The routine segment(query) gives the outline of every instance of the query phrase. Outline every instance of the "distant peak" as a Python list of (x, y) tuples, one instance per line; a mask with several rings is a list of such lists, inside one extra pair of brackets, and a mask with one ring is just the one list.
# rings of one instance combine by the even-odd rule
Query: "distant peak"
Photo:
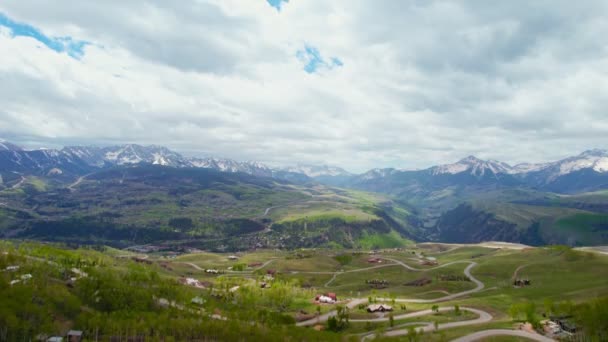
[(602, 149), (592, 149), (590, 150), (584, 151), (581, 155), (581, 156), (585, 156), (602, 157), (608, 156), (608, 150)]
[(484, 160), (480, 159), (475, 156), (471, 155), (468, 156), (460, 160), (459, 162), (484, 162)]

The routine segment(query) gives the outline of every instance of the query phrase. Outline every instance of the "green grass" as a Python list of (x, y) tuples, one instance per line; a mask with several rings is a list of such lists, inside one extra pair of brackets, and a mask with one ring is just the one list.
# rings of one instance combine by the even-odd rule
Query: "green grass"
[(559, 220), (556, 225), (558, 233), (567, 234), (575, 236), (579, 245), (586, 245), (593, 244), (598, 236), (604, 232), (608, 231), (608, 215), (604, 214), (580, 213), (566, 217)]
[(373, 234), (365, 233), (358, 241), (359, 246), (364, 249), (370, 250), (374, 249), (393, 248), (403, 247), (408, 246), (413, 244), (413, 242), (404, 238), (398, 233), (395, 231), (391, 231), (390, 233), (384, 234)]

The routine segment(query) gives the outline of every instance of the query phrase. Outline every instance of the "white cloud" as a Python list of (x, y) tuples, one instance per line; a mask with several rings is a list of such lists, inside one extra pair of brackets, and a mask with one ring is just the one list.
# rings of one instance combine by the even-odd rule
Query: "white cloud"
[[(0, 81), (9, 85), (0, 94), (0, 134), (18, 142), (57, 143), (104, 143), (131, 142), (163, 144), (189, 154), (209, 154), (281, 164), (300, 162), (337, 164), (355, 171), (388, 166), (414, 168), (457, 159), (469, 154), (511, 162), (548, 160), (608, 144), (608, 120), (605, 116), (608, 68), (607, 45), (601, 38), (608, 32), (606, 4), (591, 0), (579, 6), (567, 1), (488, 3), (429, 1), (290, 1), (278, 12), (265, 1), (218, 0), (163, 3), (141, 0), (92, 2), (7, 0), (0, 3), (0, 11), (12, 19), (40, 28), (45, 34), (93, 42), (80, 61), (48, 49), (29, 37), (11, 37), (5, 27), (0, 32)], [(316, 47), (326, 59), (336, 56), (345, 66), (307, 74), (296, 54), (307, 45)]]

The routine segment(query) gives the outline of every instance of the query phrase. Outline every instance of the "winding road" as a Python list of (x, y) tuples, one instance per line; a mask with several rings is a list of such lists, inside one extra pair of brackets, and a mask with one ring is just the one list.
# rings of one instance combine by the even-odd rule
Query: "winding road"
[[(473, 267), (477, 265), (477, 262), (465, 261), (457, 261), (445, 264), (437, 267), (426, 269), (420, 269), (414, 268), (398, 260), (387, 258), (384, 259), (394, 262), (394, 264), (390, 264), (366, 268), (342, 272), (335, 273), (333, 279), (338, 274), (357, 272), (383, 267), (399, 265), (407, 269), (414, 271), (423, 271), (441, 268), (454, 264), (463, 263), (468, 263), (469, 265), (464, 269), (464, 274), (472, 280), (477, 286), (473, 289), (433, 299), (395, 299), (395, 302), (406, 303), (434, 303), (451, 300), (457, 298), (481, 291), (485, 286), (482, 282), (475, 278), (470, 272)], [(308, 326), (317, 324), (325, 321), (330, 317), (335, 316), (337, 312), (334, 310), (309, 320), (297, 323), (297, 326)], [(345, 305), (350, 309), (368, 302), (368, 298), (355, 298)], [(391, 299), (383, 298), (378, 298), (379, 301), (391, 301)], [(443, 310), (450, 310), (447, 308)]]
[[(481, 291), (485, 288), (485, 284), (476, 278), (471, 273), (471, 269), (475, 267), (478, 263), (470, 261), (456, 261), (432, 268), (424, 269), (420, 269), (410, 266), (399, 260), (388, 258), (383, 258), (394, 263), (390, 264), (354, 270), (334, 273), (332, 278), (326, 283), (326, 287), (335, 280), (336, 276), (344, 273), (364, 271), (377, 268), (398, 265), (412, 271), (426, 271), (440, 268), (459, 263), (466, 263), (470, 264), (464, 270), (464, 274), (476, 284), (475, 289), (468, 290), (438, 298), (432, 299), (394, 299), (397, 303), (433, 303), (452, 300), (464, 296)], [(451, 322), (439, 324), (435, 327), (434, 323), (424, 322), (416, 322), (416, 323), (425, 325), (416, 329), (420, 332), (428, 332), (459, 327), (482, 324), (490, 322), (493, 318), (491, 314), (485, 311), (473, 308), (465, 307), (459, 309), (479, 315), (474, 319), (465, 321)], [(505, 335), (510, 336), (522, 337), (541, 342), (549, 342), (554, 340), (541, 335), (519, 330), (495, 329), (477, 332), (457, 339), (453, 342), (470, 342), (489, 337)], [(327, 313), (306, 321), (296, 323), (299, 327), (315, 325), (324, 322), (331, 317), (336, 315), (336, 311), (332, 311)], [(432, 310), (429, 309), (416, 312), (398, 315), (393, 317), (394, 320), (400, 320), (424, 316), (432, 314)], [(408, 328), (403, 328), (413, 323), (409, 323), (398, 326), (402, 328), (389, 331), (383, 334), (390, 337), (408, 335)], [(368, 298), (356, 298), (345, 304), (350, 310), (360, 305), (368, 302)], [(384, 322), (389, 321), (389, 317), (380, 317), (382, 318), (358, 319), (351, 319), (350, 322)], [(375, 338), (375, 332), (362, 336), (362, 341)], [(439, 307), (439, 312), (454, 310), (454, 307)], [(389, 301), (392, 299), (382, 298), (378, 298), (379, 301)]]
[(508, 336), (521, 337), (536, 341), (543, 342), (554, 342), (554, 340), (539, 334), (531, 333), (526, 331), (520, 330), (496, 329), (492, 329), (476, 332), (459, 338), (452, 341), (453, 342), (471, 342), (494, 336)]
[[(226, 273), (246, 274), (255, 272), (264, 268), (276, 260), (278, 259), (274, 258), (265, 262), (261, 265), (260, 266), (249, 271), (229, 271)], [(202, 268), (195, 264), (190, 262), (174, 262), (176, 263), (188, 265), (196, 269), (197, 270), (205, 272), (207, 270), (203, 268)]]
[[(445, 323), (441, 324), (438, 324), (437, 329), (433, 323), (427, 323), (425, 326), (415, 329), (419, 332), (428, 332), (464, 326), (487, 323), (491, 321), (493, 317), (488, 313), (484, 311), (472, 308), (465, 307), (461, 307), (460, 310), (472, 312), (480, 317), (471, 320)], [(435, 313), (429, 309), (412, 313), (394, 316), (395, 320), (407, 319), (429, 315)], [(408, 329), (396, 329), (384, 333), (384, 336), (392, 337), (406, 335), (408, 334)], [(350, 322), (385, 322), (389, 320), (389, 318), (377, 318), (379, 319), (359, 320), (350, 320)], [(362, 337), (362, 341), (376, 337), (375, 332)], [(442, 312), (454, 310), (454, 307), (441, 307), (438, 312)]]

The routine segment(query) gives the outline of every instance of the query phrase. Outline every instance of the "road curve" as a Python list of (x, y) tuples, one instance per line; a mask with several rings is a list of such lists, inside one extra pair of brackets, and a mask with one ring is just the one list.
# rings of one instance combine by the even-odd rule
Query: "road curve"
[[(447, 301), (481, 291), (486, 285), (470, 274), (471, 269), (477, 265), (477, 262), (465, 261), (457, 261), (449, 263), (430, 269), (435, 269), (448, 266), (448, 265), (460, 263), (470, 263), (464, 270), (464, 274), (472, 280), (477, 286), (473, 289), (442, 297), (433, 299), (395, 299), (395, 302), (406, 303), (435, 303), (445, 301)], [(297, 326), (307, 326), (326, 321), (330, 317), (337, 315), (336, 309), (327, 313), (306, 321), (297, 323)], [(350, 301), (346, 306), (351, 309), (361, 304), (368, 302), (368, 298), (357, 298)], [(417, 269), (395, 259), (385, 258), (387, 260), (395, 262), (395, 263), (413, 271), (425, 271), (428, 269)], [(365, 269), (361, 269), (357, 270), (353, 270), (341, 273), (347, 273), (367, 270)], [(393, 299), (382, 298), (378, 298), (379, 301), (390, 301)], [(383, 265), (379, 267), (391, 266), (395, 264), (391, 264), (389, 265)], [(376, 267), (366, 268), (371, 269)]]
[[(428, 332), (458, 327), (481, 324), (490, 322), (493, 318), (491, 314), (481, 310), (467, 307), (462, 307), (459, 309), (477, 314), (479, 317), (471, 320), (439, 324), (436, 329), (433, 323), (429, 323), (425, 326), (415, 330), (419, 332)], [(432, 310), (428, 309), (412, 313), (394, 316), (394, 320), (408, 319), (433, 314)], [(386, 332), (382, 335), (392, 337), (406, 335), (408, 334), (408, 329), (397, 329)], [(379, 319), (359, 320), (350, 320), (350, 322), (379, 322), (388, 321), (390, 318), (377, 318)], [(362, 341), (375, 337), (377, 335), (373, 333), (363, 336)], [(454, 307), (442, 307), (438, 310), (442, 312), (454, 310)]]
[(542, 335), (520, 330), (496, 329), (492, 329), (489, 330), (480, 331), (467, 335), (451, 341), (454, 342), (471, 342), (490, 337), (495, 336), (510, 336), (521, 337), (536, 341), (543, 342), (552, 342), (556, 341)]
[[(435, 303), (439, 302), (448, 301), (464, 296), (478, 292), (484, 289), (485, 284), (471, 275), (470, 270), (478, 264), (474, 262), (470, 262), (469, 266), (465, 267), (464, 274), (472, 280), (477, 286), (473, 289), (453, 294), (438, 298), (432, 299), (396, 299), (396, 302), (409, 303)], [(385, 301), (390, 300), (385, 298), (377, 298), (381, 301)]]

